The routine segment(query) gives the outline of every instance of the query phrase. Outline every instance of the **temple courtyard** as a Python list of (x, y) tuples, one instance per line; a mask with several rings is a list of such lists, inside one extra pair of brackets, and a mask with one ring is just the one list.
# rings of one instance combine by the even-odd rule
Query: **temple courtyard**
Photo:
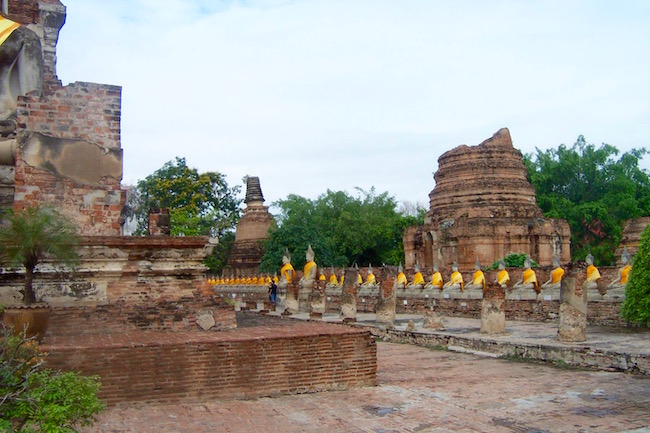
[[(111, 406), (99, 416), (99, 422), (85, 432), (348, 432), (440, 432), (447, 431), (470, 432), (650, 432), (650, 380), (647, 374), (570, 367), (562, 362), (544, 363), (525, 357), (496, 358), (486, 352), (474, 351), (460, 346), (428, 347), (379, 341), (377, 345), (377, 385), (345, 390), (244, 400), (216, 400), (177, 404), (125, 403)], [(591, 328), (587, 344), (574, 350), (596, 352), (609, 351), (644, 355), (649, 349), (650, 341), (647, 330), (622, 334), (619, 345), (606, 337), (612, 330), (605, 328)], [(509, 339), (525, 344), (535, 341), (551, 344), (552, 324), (508, 322)], [(237, 314), (240, 326), (277, 326), (293, 320), (258, 315), (250, 312)], [(451, 318), (445, 322), (447, 330), (435, 333), (462, 334), (479, 338), (473, 319)], [(398, 315), (395, 333), (405, 332), (408, 321), (417, 318)], [(369, 314), (358, 318), (361, 325), (373, 327)], [(609, 347), (599, 346), (599, 339), (609, 339)]]

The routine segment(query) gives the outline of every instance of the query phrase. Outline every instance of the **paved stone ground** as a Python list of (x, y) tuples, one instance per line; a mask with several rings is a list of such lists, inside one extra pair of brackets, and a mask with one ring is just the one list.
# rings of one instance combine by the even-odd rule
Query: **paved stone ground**
[(650, 381), (647, 376), (601, 371), (564, 370), (550, 365), (509, 361), (398, 344), (378, 343), (378, 386), (303, 395), (285, 396), (245, 401), (216, 401), (176, 405), (124, 405), (110, 408), (99, 416), (98, 423), (84, 432), (333, 432), (521, 432), (616, 432), (632, 430), (650, 432), (650, 420)]

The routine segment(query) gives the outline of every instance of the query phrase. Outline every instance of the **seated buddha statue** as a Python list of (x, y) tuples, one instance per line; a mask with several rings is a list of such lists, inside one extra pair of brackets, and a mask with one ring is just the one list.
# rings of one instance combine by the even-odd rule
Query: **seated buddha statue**
[(512, 290), (517, 290), (519, 291), (529, 289), (535, 290), (535, 292), (539, 292), (538, 284), (535, 271), (531, 269), (531, 260), (527, 257), (524, 264), (524, 271), (522, 274), (522, 279), (513, 285)]
[(481, 268), (480, 262), (477, 257), (475, 264), (475, 271), (472, 278), (472, 282), (465, 285), (465, 290), (481, 290), (485, 289), (486, 285), (485, 276)]
[(331, 267), (331, 270), (329, 279), (326, 285), (327, 288), (334, 288), (339, 287), (339, 283), (333, 267)]
[(377, 285), (376, 278), (373, 272), (372, 266), (370, 263), (369, 267), (368, 274), (366, 278), (366, 281), (360, 284), (360, 288), (364, 289), (368, 289), (375, 288)]
[(357, 280), (356, 282), (358, 287), (360, 287), (363, 283), (363, 279), (360, 272), (358, 267), (355, 262), (355, 269), (357, 273)]
[(278, 284), (278, 288), (286, 289), (287, 287), (292, 281), (295, 274), (295, 270), (291, 264), (291, 258), (288, 249), (285, 249), (285, 252), (282, 258), (283, 265), (280, 272), (280, 276)]
[(405, 289), (408, 282), (403, 270), (401, 262), (398, 267), (398, 274), (396, 280), (396, 289)]
[(590, 252), (585, 259), (586, 264), (588, 265), (586, 271), (586, 278), (583, 284), (583, 288), (587, 291), (588, 295), (588, 300), (598, 300), (603, 299), (598, 290), (599, 283), (601, 279), (601, 276), (598, 269), (594, 266), (593, 261), (594, 259)]
[(509, 274), (507, 270), (505, 268), (505, 262), (502, 260), (500, 260), (498, 266), (499, 271), (497, 274), (497, 278), (495, 282), (500, 285), (503, 289), (508, 289), (508, 284), (510, 280)]
[(554, 268), (550, 275), (549, 280), (542, 285), (542, 290), (551, 289), (560, 289), (562, 279), (565, 272), (563, 268), (560, 266), (559, 257), (556, 255), (554, 255), (553, 260), (553, 264)]
[(306, 263), (304, 267), (303, 276), (300, 280), (299, 284), (301, 288), (311, 290), (316, 280), (317, 271), (318, 267), (314, 261), (314, 253), (310, 244), (306, 253)]
[(425, 281), (421, 272), (420, 273), (420, 268), (418, 263), (416, 263), (414, 268), (415, 272), (412, 282), (407, 284), (406, 287), (408, 289), (421, 289), (425, 286)]
[(630, 264), (630, 255), (625, 247), (621, 259), (623, 266), (619, 269), (619, 273), (618, 278), (612, 281), (608, 286), (608, 291), (611, 289), (624, 289), (627, 284), (630, 272), (632, 267)]
[(443, 280), (440, 272), (439, 271), (438, 264), (434, 262), (433, 268), (433, 272), (432, 277), (430, 282), (426, 284), (424, 288), (427, 289), (437, 289), (442, 290), (443, 286)]
[(450, 276), (450, 280), (443, 285), (443, 290), (457, 290), (464, 291), (464, 284), (463, 280), (462, 275), (458, 270), (458, 265), (455, 261), (452, 265), (452, 272)]

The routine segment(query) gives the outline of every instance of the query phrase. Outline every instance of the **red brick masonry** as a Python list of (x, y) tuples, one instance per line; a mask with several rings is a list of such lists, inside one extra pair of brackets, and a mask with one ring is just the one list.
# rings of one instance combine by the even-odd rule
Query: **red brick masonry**
[(203, 332), (199, 330), (188, 332), (144, 331), (70, 336), (50, 335), (43, 341), (42, 348), (49, 353), (47, 364), (50, 368), (79, 371), (87, 375), (100, 375), (102, 382), (101, 398), (108, 403), (135, 401), (160, 402), (178, 402), (220, 398), (249, 398), (282, 394), (291, 394), (340, 389), (356, 386), (376, 385), (376, 343), (369, 332), (339, 325), (311, 322), (295, 322), (288, 319), (270, 319), (268, 324), (223, 332)]

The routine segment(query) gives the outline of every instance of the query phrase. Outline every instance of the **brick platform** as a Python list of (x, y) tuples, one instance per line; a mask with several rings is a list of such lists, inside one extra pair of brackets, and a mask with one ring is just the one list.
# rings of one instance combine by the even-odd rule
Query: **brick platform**
[(254, 318), (236, 330), (225, 332), (186, 332), (140, 331), (72, 336), (50, 335), (43, 341), (42, 348), (50, 353), (47, 359), (47, 367), (81, 372), (87, 375), (100, 375), (103, 384), (100, 397), (109, 404), (135, 401), (158, 402), (184, 402), (220, 398), (244, 398), (343, 389), (376, 384), (376, 344), (370, 332), (334, 324), (295, 321), (277, 318)]

